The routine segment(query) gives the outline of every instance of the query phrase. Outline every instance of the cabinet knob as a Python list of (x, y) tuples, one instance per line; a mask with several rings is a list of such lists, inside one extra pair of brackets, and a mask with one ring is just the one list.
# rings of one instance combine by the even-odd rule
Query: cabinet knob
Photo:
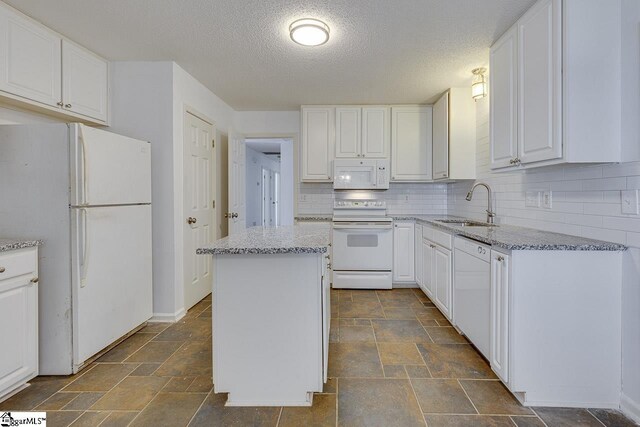
[(65, 105), (64, 104), (61, 100), (60, 102), (57, 102), (57, 105), (61, 107)]
[(31, 283), (37, 283), (39, 282), (39, 278), (37, 277), (35, 277), (31, 279)]
[(498, 256), (497, 259), (499, 262), (503, 262), (504, 261), (504, 257), (500, 256)]
[(4, 273), (6, 271), (5, 267), (0, 267), (0, 273)]
[(73, 106), (70, 104), (65, 104), (65, 106), (64, 104), (65, 108), (70, 108)]
[(191, 224), (195, 224), (197, 221), (197, 219), (193, 217), (189, 217), (187, 220), (187, 223), (191, 225)]

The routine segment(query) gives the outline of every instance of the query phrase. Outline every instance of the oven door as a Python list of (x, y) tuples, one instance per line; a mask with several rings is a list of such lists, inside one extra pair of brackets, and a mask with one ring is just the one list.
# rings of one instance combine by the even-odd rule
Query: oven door
[(377, 162), (373, 160), (345, 161), (341, 162), (337, 160), (334, 163), (334, 189), (378, 189), (378, 180), (377, 175), (378, 171)]
[(360, 270), (373, 271), (390, 271), (392, 267), (392, 222), (334, 222), (332, 235), (333, 243), (333, 270), (338, 271), (356, 271)]

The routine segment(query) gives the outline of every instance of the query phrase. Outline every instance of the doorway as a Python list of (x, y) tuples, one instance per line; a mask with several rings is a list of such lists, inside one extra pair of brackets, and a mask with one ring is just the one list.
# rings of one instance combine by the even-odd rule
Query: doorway
[(293, 141), (289, 138), (246, 138), (246, 171), (246, 227), (259, 226), (269, 227), (293, 224), (293, 189), (294, 185), (293, 172)]

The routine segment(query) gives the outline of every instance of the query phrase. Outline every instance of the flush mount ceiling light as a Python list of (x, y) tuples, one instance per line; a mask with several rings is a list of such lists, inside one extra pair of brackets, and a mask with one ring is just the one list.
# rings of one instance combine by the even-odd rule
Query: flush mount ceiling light
[(487, 95), (487, 85), (486, 80), (484, 75), (487, 71), (486, 68), (477, 68), (472, 70), (474, 77), (472, 85), (472, 96), (475, 101), (479, 100)]
[(305, 18), (294, 21), (289, 28), (291, 39), (298, 44), (306, 46), (318, 46), (326, 43), (329, 38), (329, 26), (320, 20), (309, 18)]

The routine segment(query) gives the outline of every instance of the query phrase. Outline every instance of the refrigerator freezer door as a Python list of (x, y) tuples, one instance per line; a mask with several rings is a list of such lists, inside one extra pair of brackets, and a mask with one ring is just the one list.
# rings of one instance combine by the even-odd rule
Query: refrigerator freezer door
[(151, 159), (149, 143), (78, 124), (71, 124), (70, 148), (72, 176), (71, 187), (71, 205), (76, 206), (95, 206), (151, 203)]
[(72, 282), (74, 370), (90, 357), (152, 317), (151, 205), (130, 206), (72, 208)]

